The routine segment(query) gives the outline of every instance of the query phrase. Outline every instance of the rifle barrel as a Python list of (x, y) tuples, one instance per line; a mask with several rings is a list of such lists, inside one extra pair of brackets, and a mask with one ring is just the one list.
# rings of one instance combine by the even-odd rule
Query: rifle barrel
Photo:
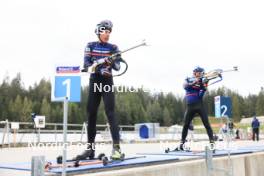
[(114, 57), (118, 55), (126, 52), (132, 50), (141, 46), (143, 46), (147, 44), (144, 42), (142, 43), (137, 45), (129, 48), (125, 50), (121, 51), (118, 52), (112, 55), (111, 57)]

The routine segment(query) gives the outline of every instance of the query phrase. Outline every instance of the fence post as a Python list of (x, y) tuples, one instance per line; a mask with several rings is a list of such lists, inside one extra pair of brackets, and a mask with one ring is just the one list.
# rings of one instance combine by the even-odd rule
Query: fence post
[(31, 176), (44, 176), (44, 172), (45, 158), (44, 156), (33, 156), (31, 162)]

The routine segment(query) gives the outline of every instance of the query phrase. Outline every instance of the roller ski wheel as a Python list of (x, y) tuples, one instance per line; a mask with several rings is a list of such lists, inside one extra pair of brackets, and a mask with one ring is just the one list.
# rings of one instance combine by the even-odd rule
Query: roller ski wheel
[(103, 159), (107, 156), (103, 153), (102, 153), (100, 154), (99, 154), (97, 158), (93, 158), (95, 159), (91, 161), (87, 161), (77, 160), (74, 162), (74, 167), (84, 166), (87, 165), (96, 164), (103, 163)]
[(216, 146), (215, 142), (210, 142), (209, 147), (209, 148), (212, 152), (214, 155), (216, 151), (215, 144)]
[(116, 161), (124, 161), (125, 159), (125, 154), (123, 153), (119, 153), (119, 151), (114, 151), (116, 152), (111, 155), (113, 156), (110, 156), (110, 159), (107, 157), (106, 156), (102, 157), (102, 161), (104, 166), (109, 165), (107, 164), (112, 163)]
[(102, 161), (104, 166), (108, 165), (109, 161), (108, 157), (104, 156), (106, 157), (103, 157)]

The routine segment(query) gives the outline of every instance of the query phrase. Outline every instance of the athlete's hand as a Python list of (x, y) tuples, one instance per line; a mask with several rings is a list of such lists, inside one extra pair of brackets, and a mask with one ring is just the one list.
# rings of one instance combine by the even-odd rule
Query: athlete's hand
[(112, 75), (113, 74), (109, 71), (109, 67), (105, 67), (107, 68), (102, 68), (100, 71), (101, 75), (102, 75), (106, 77), (111, 77)]
[(202, 78), (202, 83), (204, 84), (208, 84), (209, 80), (206, 78)]
[(84, 67), (81, 71), (82, 72), (88, 72), (88, 67)]
[(107, 65), (111, 65), (113, 61), (111, 58), (105, 58), (105, 62)]

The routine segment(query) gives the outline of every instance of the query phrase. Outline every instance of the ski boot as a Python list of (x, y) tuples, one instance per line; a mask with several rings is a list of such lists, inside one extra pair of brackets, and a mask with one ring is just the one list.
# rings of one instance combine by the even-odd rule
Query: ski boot
[(74, 158), (72, 159), (77, 161), (80, 160), (85, 160), (89, 159), (90, 160), (94, 159), (95, 155), (95, 151), (94, 144), (90, 144), (92, 145), (89, 145), (85, 151), (79, 155), (78, 155)]
[(180, 143), (180, 145), (175, 148), (174, 151), (185, 151), (184, 143)]
[(165, 153), (173, 152), (178, 151), (187, 151), (190, 149), (186, 149), (184, 146), (184, 143), (181, 142), (179, 146), (177, 146), (174, 150), (170, 150), (170, 148), (167, 148), (165, 151)]
[(125, 156), (123, 153), (121, 153), (120, 145), (118, 144), (114, 144), (112, 152), (112, 155), (110, 157), (111, 160), (124, 160)]

